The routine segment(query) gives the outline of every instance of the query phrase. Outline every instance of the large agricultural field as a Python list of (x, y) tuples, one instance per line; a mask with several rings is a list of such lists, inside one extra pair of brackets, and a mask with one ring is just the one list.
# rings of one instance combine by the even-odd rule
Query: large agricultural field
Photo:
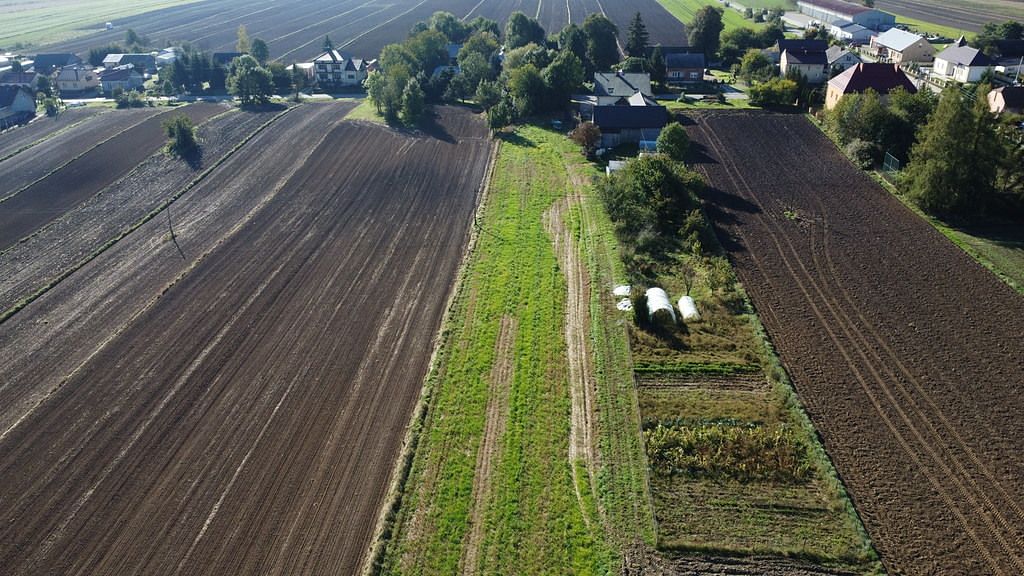
[[(206, 145), (219, 159), (196, 169), (158, 153), (140, 165), (152, 179), (156, 208), (144, 206), (149, 187), (132, 190), (127, 201), (103, 203), (123, 180), (62, 216), (68, 237), (63, 245), (20, 243), (37, 250), (3, 262), (3, 277), (15, 276), (32, 258), (81, 261), (3, 321), (0, 340), (0, 559), (5, 574), (238, 573), (355, 573), (366, 555), (394, 463), (420, 390), (447, 297), (461, 257), (491, 146), (481, 120), (463, 109), (443, 109), (431, 129), (409, 135), (377, 125), (341, 120), (352, 104), (311, 104), (259, 113), (233, 111), (212, 120), (237, 140), (221, 144), (209, 130)], [(123, 231), (97, 230), (118, 240), (93, 249), (94, 235), (74, 222), (122, 221), (122, 210), (134, 215)], [(181, 184), (164, 197), (165, 180)], [(181, 167), (192, 172), (192, 179), (178, 180)], [(46, 228), (59, 239), (57, 225)]]
[(1024, 333), (1024, 300), (852, 165), (801, 115), (711, 112), (698, 115), (689, 131), (697, 147), (692, 159), (714, 188), (706, 200), (713, 219), (746, 287), (885, 564), (890, 573), (1015, 574), (1024, 570), (1021, 542), (1024, 537), (1024, 490), (1019, 440), (1024, 432), (1019, 384), (1024, 381)]
[(267, 42), (272, 58), (285, 62), (300, 61), (314, 57), (320, 52), (324, 37), (329, 36), (337, 48), (356, 57), (374, 58), (385, 44), (402, 41), (415, 23), (427, 19), (436, 11), (447, 11), (467, 20), (480, 16), (496, 19), (502, 26), (511, 13), (518, 10), (538, 19), (548, 33), (556, 33), (569, 23), (581, 24), (589, 13), (604, 13), (618, 25), (623, 42), (630, 18), (638, 11), (642, 13), (653, 44), (678, 45), (686, 43), (683, 25), (669, 14), (654, 0), (641, 0), (629, 4), (599, 0), (531, 0), (527, 2), (514, 2), (510, 0), (397, 0), (383, 3), (372, 0), (317, 0), (302, 3), (300, 10), (292, 4), (268, 0), (245, 2), (237, 0), (205, 0), (198, 2), (157, 10), (116, 21), (115, 30), (95, 32), (73, 40), (49, 44), (45, 49), (83, 53), (94, 47), (124, 40), (125, 28), (131, 28), (160, 46), (166, 41), (187, 41), (203, 49), (224, 52), (234, 51), (238, 26), (245, 25), (251, 37), (259, 37)]
[(877, 0), (876, 8), (901, 16), (926, 23), (932, 23), (967, 32), (980, 32), (987, 22), (999, 22), (1024, 19), (1024, 3), (1019, 0), (963, 0), (951, 1), (929, 0)]

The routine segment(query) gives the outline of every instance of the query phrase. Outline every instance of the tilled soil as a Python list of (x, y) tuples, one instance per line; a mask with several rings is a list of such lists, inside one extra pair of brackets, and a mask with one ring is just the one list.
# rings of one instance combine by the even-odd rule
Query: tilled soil
[[(0, 449), (0, 563), (8, 574), (118, 574), (127, 573), (282, 574), (355, 573), (366, 553), (391, 470), (422, 383), (440, 318), (461, 256), (490, 146), (483, 123), (462, 110), (446, 111), (440, 125), (447, 139), (405, 135), (374, 125), (338, 122), (337, 106), (304, 106), (260, 135), (181, 200), (174, 243), (154, 219), (7, 321), (0, 335), (0, 381), (6, 389), (32, 385), (43, 393), (36, 405), (12, 414), (6, 401)], [(66, 313), (79, 313), (71, 338), (55, 327)], [(20, 337), (6, 337), (15, 326)]]
[[(278, 109), (259, 112), (234, 112), (216, 117), (198, 128), (198, 137), (201, 143), (201, 155), (196, 162), (189, 163), (162, 153), (156, 153), (145, 159), (126, 175), (15, 244), (0, 252), (0, 312), (5, 311), (77, 267), (92, 254), (126, 231), (182, 190), (208, 167), (214, 165), (262, 125), (281, 113)], [(178, 224), (180, 205), (163, 215), (163, 229), (169, 233)]]
[(719, 112), (700, 115), (688, 129), (696, 146), (691, 159), (713, 186), (704, 200), (743, 281), (889, 572), (920, 574), (1018, 574), (1024, 572), (1024, 466), (1021, 456), (1024, 368), (1024, 300), (854, 167), (804, 116)]
[(330, 37), (336, 49), (357, 58), (375, 58), (386, 44), (404, 41), (413, 24), (430, 18), (436, 11), (447, 11), (467, 21), (479, 16), (495, 19), (503, 29), (509, 14), (518, 10), (539, 21), (548, 34), (556, 34), (571, 21), (580, 26), (588, 14), (603, 12), (618, 25), (623, 43), (630, 20), (637, 11), (641, 12), (650, 36), (650, 43), (676, 46), (687, 43), (683, 26), (654, 0), (634, 0), (630, 2), (607, 0), (399, 0), (383, 3), (372, 0), (306, 0), (298, 10), (293, 4), (276, 0), (208, 0), (154, 11), (122, 19), (115, 30), (102, 31), (47, 47), (48, 52), (65, 51), (83, 53), (94, 47), (123, 41), (125, 29), (130, 28), (148, 37), (155, 44), (187, 40), (196, 47), (212, 52), (231, 52), (235, 50), (238, 25), (245, 25), (250, 36), (267, 42), (272, 58), (285, 62), (308, 60), (321, 53), (324, 36)]
[(0, 158), (7, 159), (20, 151), (73, 126), (79, 124), (93, 116), (109, 111), (109, 109), (93, 107), (70, 108), (55, 117), (38, 116), (28, 124), (11, 128), (0, 133)]
[[(89, 124), (101, 134), (94, 136), (88, 132), (74, 136), (76, 142), (100, 143), (73, 157), (48, 174), (0, 202), (0, 250), (5, 249), (119, 179), (160, 148), (167, 141), (161, 123), (174, 116), (185, 115), (197, 124), (227, 109), (222, 105), (199, 103), (159, 113), (125, 127), (110, 138), (109, 124), (103, 120), (119, 117), (112, 114), (99, 117)], [(29, 161), (34, 162), (37, 157), (45, 158), (40, 150), (33, 149), (26, 152)], [(10, 160), (17, 160), (23, 155), (19, 154)], [(58, 150), (64, 149), (58, 142)]]
[(989, 22), (1000, 23), (1010, 19), (1010, 15), (1017, 14), (1018, 21), (1024, 12), (1024, 7), (1019, 0), (997, 0), (991, 3), (999, 7), (980, 6), (976, 3), (954, 2), (939, 0), (879, 0), (876, 4), (877, 9), (924, 21), (950, 27), (968, 32), (981, 32), (984, 25)]

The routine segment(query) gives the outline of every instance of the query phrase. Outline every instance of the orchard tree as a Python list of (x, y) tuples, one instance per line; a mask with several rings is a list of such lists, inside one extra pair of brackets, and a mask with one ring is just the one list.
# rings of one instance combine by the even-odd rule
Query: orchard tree
[(718, 50), (720, 42), (720, 35), (724, 28), (722, 19), (723, 11), (720, 7), (705, 6), (698, 10), (689, 26), (689, 44), (702, 50), (706, 57), (710, 59)]
[(640, 11), (636, 13), (630, 24), (627, 38), (626, 51), (629, 56), (642, 58), (646, 56), (647, 45), (649, 36), (641, 16)]

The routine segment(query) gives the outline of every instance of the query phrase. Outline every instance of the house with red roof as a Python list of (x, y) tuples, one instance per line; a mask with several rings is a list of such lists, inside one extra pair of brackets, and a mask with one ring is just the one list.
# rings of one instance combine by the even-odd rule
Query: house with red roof
[(870, 89), (884, 97), (898, 88), (902, 88), (911, 93), (916, 93), (917, 89), (908, 76), (896, 64), (876, 63), (860, 63), (835, 77), (828, 82), (826, 97), (826, 109), (832, 110), (844, 96), (848, 94), (862, 93)]

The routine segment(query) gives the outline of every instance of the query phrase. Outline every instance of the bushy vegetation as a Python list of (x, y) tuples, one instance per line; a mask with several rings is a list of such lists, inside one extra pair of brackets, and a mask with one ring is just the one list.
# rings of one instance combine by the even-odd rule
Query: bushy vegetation
[(814, 473), (806, 443), (796, 430), (783, 424), (768, 426), (732, 421), (720, 422), (705, 422), (691, 425), (663, 422), (645, 428), (644, 435), (651, 467), (655, 473), (669, 476), (682, 475), (694, 478), (730, 479), (744, 482), (765, 481), (780, 483), (798, 483), (810, 480)]
[(226, 86), (228, 72), (226, 68), (215, 63), (209, 54), (195, 49), (189, 45), (184, 45), (175, 61), (161, 70), (161, 78), (165, 83), (169, 83), (172, 93), (196, 93), (205, 91), (207, 87), (212, 90), (223, 90)]
[(198, 151), (199, 146), (195, 133), (195, 128), (191, 120), (186, 116), (182, 114), (173, 117), (165, 121), (162, 125), (165, 133), (169, 139), (167, 146), (167, 151), (176, 156), (183, 158), (188, 158), (194, 155)]
[(752, 105), (764, 107), (775, 106), (789, 106), (794, 104), (799, 94), (799, 86), (797, 82), (791, 79), (777, 77), (751, 87), (749, 91), (749, 98)]
[(270, 71), (260, 65), (256, 59), (248, 55), (244, 55), (234, 59), (231, 63), (227, 83), (228, 91), (239, 99), (243, 106), (248, 106), (268, 103), (274, 91), (274, 80)]
[(857, 140), (872, 144), (872, 157), (874, 162), (880, 162), (884, 153), (888, 152), (902, 161), (907, 161), (917, 131), (925, 124), (937, 104), (937, 100), (931, 90), (922, 90), (912, 94), (902, 89), (897, 89), (888, 96), (888, 101), (884, 102), (877, 92), (869, 90), (861, 94), (852, 94), (844, 96), (833, 109), (825, 115), (826, 126), (844, 147)]
[(149, 105), (147, 98), (140, 92), (133, 90), (124, 90), (119, 88), (114, 90), (113, 95), (117, 108), (129, 108), (144, 107)]
[(671, 159), (677, 162), (682, 162), (685, 158), (689, 150), (690, 142), (689, 138), (684, 128), (677, 122), (671, 122), (663, 128), (657, 140), (657, 151), (668, 156)]

